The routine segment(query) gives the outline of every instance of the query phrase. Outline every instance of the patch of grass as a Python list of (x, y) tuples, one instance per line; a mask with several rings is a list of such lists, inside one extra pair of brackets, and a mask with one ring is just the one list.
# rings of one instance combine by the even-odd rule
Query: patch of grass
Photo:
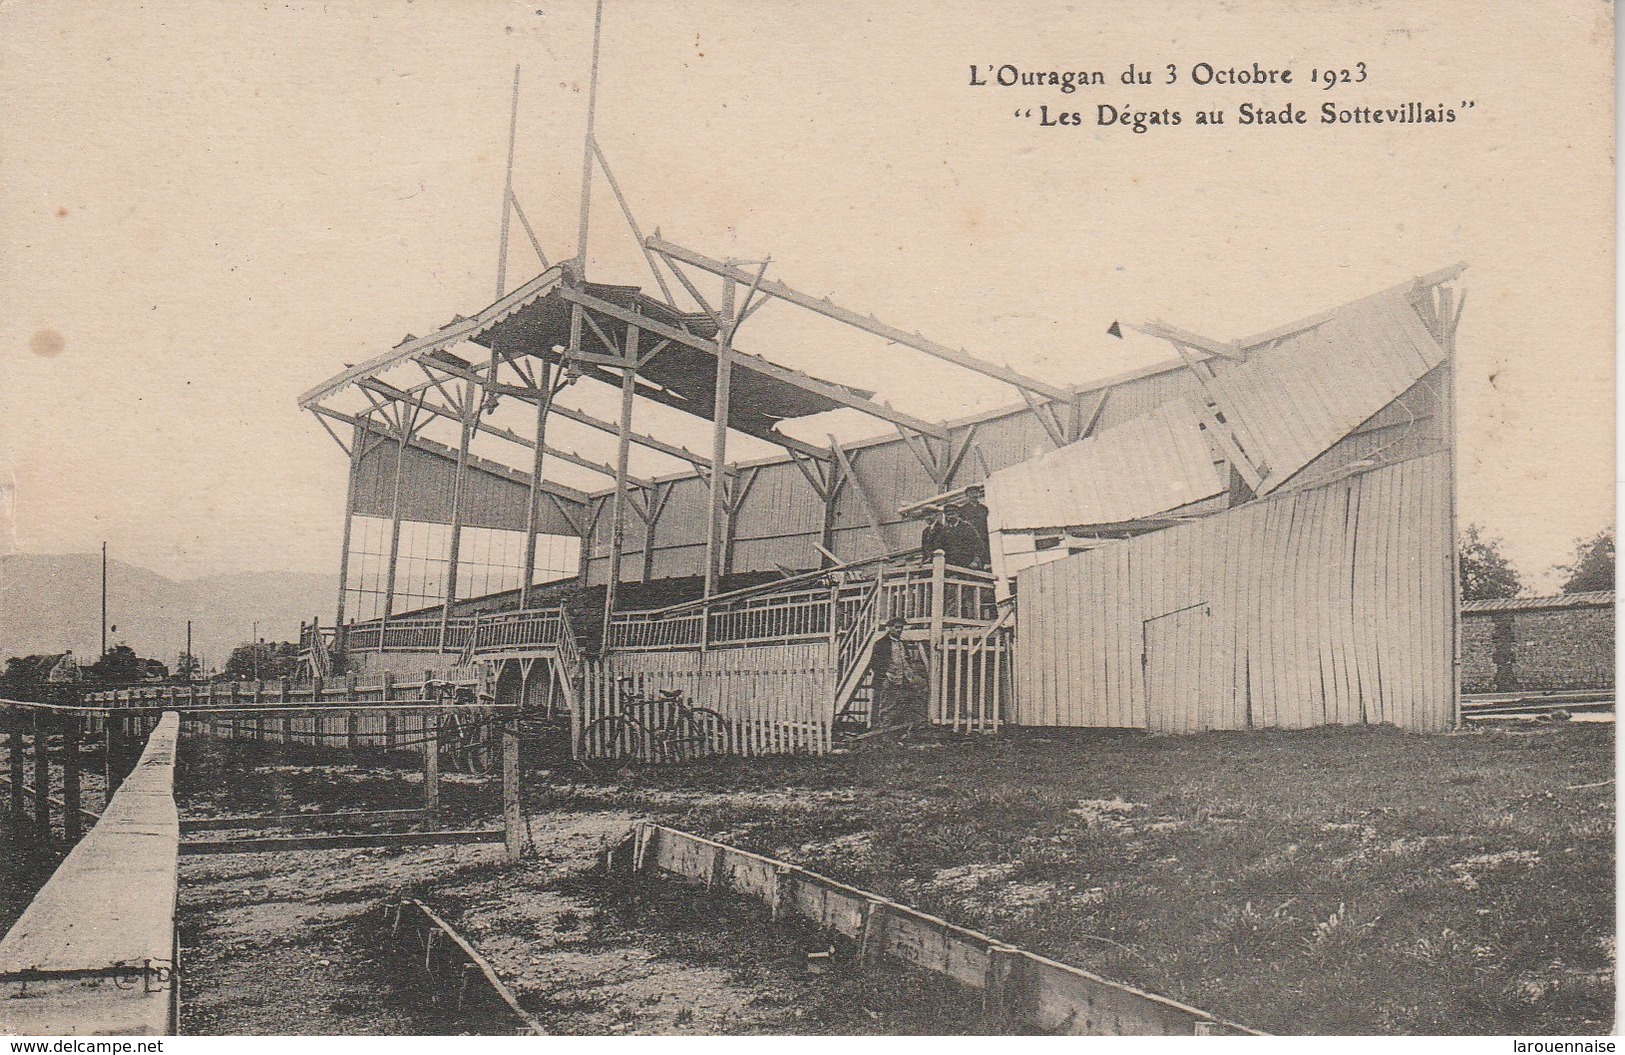
[[(824, 758), (720, 759), (673, 767), (632, 767), (602, 776), (574, 774), (548, 794), (554, 808), (624, 809), (792, 861), (1033, 949), (1274, 1033), (1574, 1033), (1607, 1029), (1613, 1018), (1614, 828), (1613, 788), (1568, 789), (1612, 776), (1613, 726), (1597, 724), (1424, 736), (1377, 728), (1222, 733), (1160, 738), (1056, 730), (961, 745), (896, 745)], [(1003, 866), (948, 883), (933, 877), (969, 865)], [(1039, 883), (1042, 897), (1015, 896)]]

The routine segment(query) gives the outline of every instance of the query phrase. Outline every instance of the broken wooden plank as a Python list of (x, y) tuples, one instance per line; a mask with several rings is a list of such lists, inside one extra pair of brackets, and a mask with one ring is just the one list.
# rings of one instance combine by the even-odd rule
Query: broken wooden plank
[(488, 1000), (503, 1009), (517, 1023), (519, 1035), (546, 1036), (547, 1030), (521, 1006), (512, 991), (501, 980), (489, 962), (448, 923), (426, 904), (416, 899), (407, 898), (384, 906), (385, 918), (398, 945), (402, 941), (402, 927), (407, 927), (422, 946), (421, 952), (415, 947), (407, 949), (434, 983), (441, 981), (433, 969), (437, 961), (456, 970), (457, 1010), (461, 1009), (467, 997), (467, 982), (477, 977)]
[(180, 855), (271, 852), (425, 845), (462, 845), (505, 841), (506, 834), (503, 828), (405, 832), (250, 838), (181, 842)]
[(316, 826), (330, 822), (355, 823), (372, 823), (399, 820), (412, 820), (422, 816), (424, 810), (417, 808), (367, 811), (344, 811), (332, 813), (295, 813), (183, 818), (180, 822), (181, 833), (263, 827), (297, 827)]
[(751, 896), (767, 904), (778, 919), (792, 912), (859, 944), (863, 958), (886, 957), (984, 991), (989, 1005), (1008, 1020), (1054, 1032), (1087, 1035), (1252, 1035), (1253, 1031), (1165, 997), (1154, 995), (1027, 951), (880, 896), (780, 861), (672, 828), (640, 822), (605, 858), (606, 868), (630, 867), (634, 873), (660, 871), (704, 886), (710, 891)]

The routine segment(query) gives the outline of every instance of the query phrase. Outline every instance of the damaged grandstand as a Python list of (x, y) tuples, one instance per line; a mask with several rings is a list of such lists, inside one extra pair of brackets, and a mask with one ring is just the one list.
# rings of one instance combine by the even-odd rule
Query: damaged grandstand
[[(826, 752), (839, 739), (922, 724), (988, 733), (1008, 725), (1130, 728), (1160, 732), (1371, 723), (1440, 731), (1458, 720), (1452, 351), (1462, 303), (1453, 266), (1263, 334), (1226, 342), (1156, 321), (1139, 328), (1178, 354), (1167, 362), (1098, 381), (1048, 381), (792, 288), (772, 261), (719, 259), (641, 229), (593, 131), (596, 65), (588, 109), (577, 245), (571, 259), (549, 261), (512, 189), (512, 125), (495, 301), (346, 369), (298, 397), (345, 452), (349, 465), (336, 618), (303, 629), (306, 686), (280, 687), (281, 698), (389, 698), (402, 680), (568, 723), (572, 755), (670, 760), (708, 753)], [(863, 343), (899, 377), (932, 360), (965, 383), (1009, 390), (1009, 406), (955, 421), (929, 421), (828, 373), (838, 350)], [(612, 193), (655, 285), (587, 278), (591, 189), (599, 175)], [(515, 288), (506, 279), (511, 220), (519, 220), (542, 270)], [(826, 330), (811, 341), (786, 335), (784, 315)]]
[[(1455, 266), (1261, 335), (1225, 343), (1159, 323), (1142, 330), (1171, 343), (1179, 358), (1123, 376), (1071, 385), (1043, 381), (818, 299), (767, 276), (769, 264), (716, 260), (656, 235), (639, 239), (660, 289), (586, 280), (584, 256), (553, 265), (488, 306), (339, 374), (300, 397), (349, 455), (347, 516), (337, 620), (305, 632), (311, 676), (368, 678), (454, 667), (501, 701), (573, 720), (575, 750), (661, 757), (664, 750), (817, 751), (875, 724), (877, 700), (902, 667), (919, 671), (925, 720), (954, 729), (992, 732), (1002, 725), (1122, 727), (1163, 731), (1369, 723), (1438, 731), (1456, 721), (1450, 356), (1459, 312)], [(951, 423), (920, 420), (865, 391), (747, 350), (751, 315), (776, 300), (1013, 387), (1020, 404)], [(962, 566), (920, 544), (923, 524), (958, 511), (987, 528), (990, 567)], [(831, 411), (857, 412), (888, 432), (860, 442), (798, 439)], [(701, 453), (642, 423), (656, 404), (709, 425), (712, 443)], [(596, 489), (561, 483), (559, 465), (598, 477)], [(593, 388), (618, 399), (619, 414), (595, 415)], [(669, 471), (633, 474), (631, 448)], [(745, 459), (731, 453), (743, 441), (779, 454)], [(565, 427), (602, 453), (562, 446)], [(623, 720), (633, 692), (643, 720)]]

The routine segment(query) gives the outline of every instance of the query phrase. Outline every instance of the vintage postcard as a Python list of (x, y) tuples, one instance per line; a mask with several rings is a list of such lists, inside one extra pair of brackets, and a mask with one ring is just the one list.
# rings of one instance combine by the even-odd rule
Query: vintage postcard
[(859, 3), (854, 0), (336, 0), (268, 4), (0, 2), (0, 1021), (17, 1036), (695, 1035), (1491, 1035), (1603, 1052), (1616, 1023), (1614, 7), (1603, 0)]

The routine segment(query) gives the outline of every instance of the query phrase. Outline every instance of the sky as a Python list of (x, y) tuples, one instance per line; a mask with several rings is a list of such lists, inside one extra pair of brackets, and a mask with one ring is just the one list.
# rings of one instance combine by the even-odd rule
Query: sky
[[(1167, 360), (1167, 345), (1108, 325), (1160, 319), (1220, 340), (1245, 337), (1460, 261), (1469, 264), (1459, 344), (1460, 518), (1481, 525), (1539, 588), (1580, 537), (1612, 523), (1614, 506), (1612, 9), (1597, 0), (1483, 3), (1028, 3), (763, 3), (609, 1), (605, 9), (596, 135), (641, 226), (712, 256), (771, 261), (769, 273), (794, 287), (1060, 384)], [(335, 571), (342, 525), (345, 457), (294, 399), (327, 376), (493, 300), (513, 69), (523, 67), (514, 188), (551, 259), (574, 255), (593, 13), (588, 2), (66, 3), (11, 0), (0, 13), (0, 429), (0, 553), (90, 552), (105, 539), (119, 558), (177, 578), (237, 570)], [(1012, 394), (900, 349), (826, 329), (801, 330), (776, 306), (742, 329), (740, 345), (825, 377), (875, 389), (898, 408), (936, 420), (1009, 404)], [(652, 285), (603, 179), (594, 183), (589, 278)], [(1450, 125), (1317, 125), (1320, 105), (1424, 105), (1457, 110)], [(1078, 90), (970, 85), (970, 69), (1010, 64), (1023, 70), (1101, 70), (1108, 84)], [(1189, 72), (1204, 61), (1216, 68), (1292, 68), (1293, 85), (1196, 86)], [(1183, 113), (1179, 128), (1100, 127), (1099, 105)], [(1238, 126), (1241, 103), (1307, 111), (1303, 126)], [(541, 269), (515, 224), (509, 287)], [(1306, 82), (1310, 68), (1363, 69), (1367, 80), (1326, 89)], [(1176, 85), (1123, 86), (1127, 64), (1178, 71)], [(1045, 127), (1018, 112), (1079, 112), (1082, 125)], [(1195, 128), (1196, 109), (1225, 109), (1226, 126)]]

